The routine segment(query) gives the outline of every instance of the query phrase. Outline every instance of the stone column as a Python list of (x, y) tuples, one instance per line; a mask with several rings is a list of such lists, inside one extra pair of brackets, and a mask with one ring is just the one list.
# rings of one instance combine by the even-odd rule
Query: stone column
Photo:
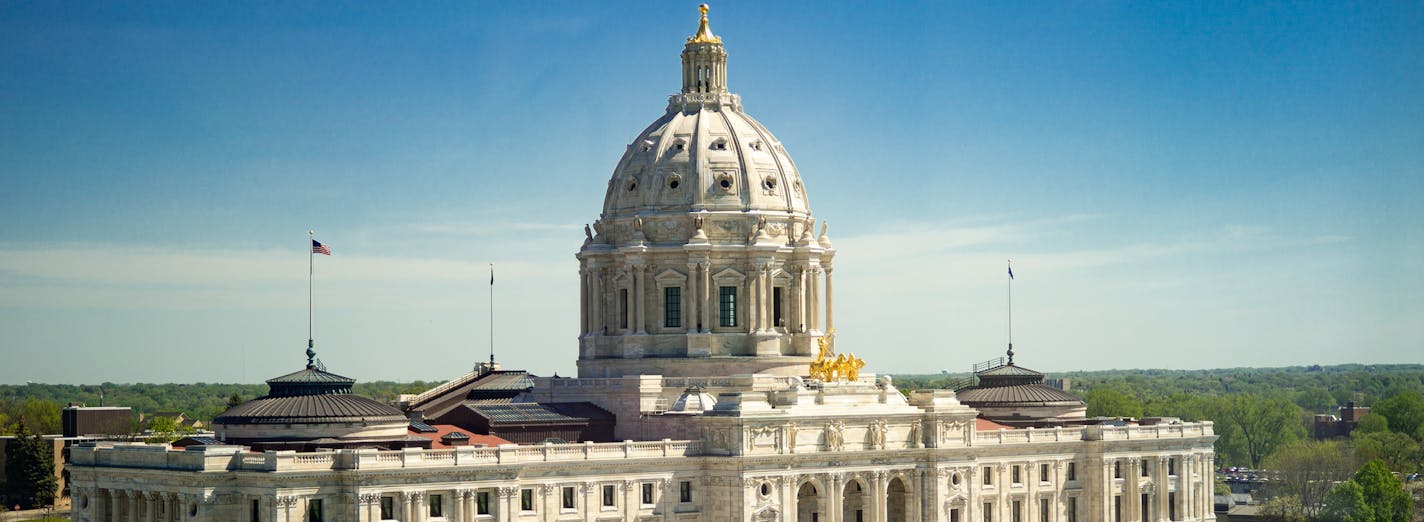
[(762, 267), (757, 263), (752, 263), (752, 277), (746, 278), (746, 330), (750, 333), (758, 333), (762, 328), (762, 296)]
[(872, 491), (869, 497), (870, 502), (865, 507), (870, 509), (872, 514), (871, 519), (872, 522), (887, 522), (888, 516), (888, 474), (883, 471), (876, 471), (873, 477)]
[(122, 492), (112, 489), (105, 490), (106, 497), (106, 503), (104, 507), (104, 512), (102, 517), (96, 517), (96, 522), (116, 522), (120, 521)]
[(703, 304), (701, 307), (703, 331), (710, 331), (713, 326), (711, 311), (717, 306), (713, 301), (715, 298), (711, 290), (710, 269), (710, 260), (702, 263), (700, 270), (700, 283), (702, 287), (702, 300)]
[(689, 333), (699, 332), (698, 326), (701, 317), (700, 310), (700, 271), (698, 263), (687, 262), (688, 274), (686, 293), (683, 297), (683, 302), (687, 305), (683, 312), (684, 322), (684, 332)]
[(127, 507), (125, 520), (132, 522), (139, 522), (139, 512), (141, 493), (134, 490), (125, 490), (125, 502)]
[(596, 484), (589, 482), (584, 482), (578, 486), (578, 492), (581, 499), (581, 506), (576, 505), (576, 509), (581, 511), (583, 520), (587, 522), (592, 522), (594, 517), (597, 513), (598, 507), (601, 503), (594, 500), (594, 496), (598, 493)]
[(825, 512), (828, 514), (827, 522), (840, 522), (844, 521), (843, 488), (844, 481), (842, 476), (838, 474), (834, 474), (829, 477), (827, 481), (830, 486), (827, 496), (828, 508)]
[(602, 279), (603, 269), (595, 265), (590, 265), (591, 279), (591, 309), (590, 313), (591, 319), (590, 330), (602, 334), (606, 334), (605, 328), (606, 322), (603, 310), (603, 306), (604, 298), (602, 286)]
[(821, 270), (819, 266), (811, 268), (811, 284), (808, 311), (810, 315), (808, 323), (808, 327), (814, 331), (822, 331), (820, 315), (821, 312), (820, 307), (822, 301), (820, 295), (820, 282)]
[(825, 326), (827, 331), (834, 328), (833, 313), (833, 298), (832, 275), (832, 267), (828, 266), (824, 267), (825, 277), (825, 293), (824, 297), (825, 319)]
[(646, 291), (647, 285), (647, 275), (649, 268), (644, 265), (638, 265), (636, 269), (637, 298), (635, 299), (637, 304), (637, 324), (636, 333), (642, 334), (647, 332), (647, 324), (646, 311), (649, 299)]
[(906, 515), (908, 522), (922, 522), (924, 519), (923, 515), (924, 503), (924, 484), (933, 480), (926, 480), (928, 470), (920, 469), (913, 472), (910, 478), (911, 484), (906, 486), (908, 499), (909, 508)]
[(496, 504), (495, 517), (496, 522), (511, 522), (513, 519), (513, 514), (518, 507), (515, 498), (519, 493), (519, 488), (512, 486), (501, 486), (496, 491), (497, 498), (495, 500)]

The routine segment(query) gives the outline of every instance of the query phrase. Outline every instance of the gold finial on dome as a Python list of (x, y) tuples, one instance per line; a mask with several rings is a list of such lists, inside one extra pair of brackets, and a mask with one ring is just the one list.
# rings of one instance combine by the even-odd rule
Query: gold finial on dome
[(700, 44), (704, 43), (717, 44), (722, 44), (721, 38), (712, 34), (709, 27), (708, 15), (709, 7), (706, 3), (699, 5), (699, 10), (701, 14), (700, 24), (697, 32), (686, 40), (688, 44)]

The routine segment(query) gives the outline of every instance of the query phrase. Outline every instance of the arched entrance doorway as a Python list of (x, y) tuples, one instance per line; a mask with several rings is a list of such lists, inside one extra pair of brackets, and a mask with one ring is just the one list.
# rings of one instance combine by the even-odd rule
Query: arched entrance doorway
[(887, 522), (907, 522), (909, 510), (909, 496), (905, 485), (901, 478), (897, 477), (891, 479), (887, 487), (886, 510)]
[(869, 522), (869, 517), (867, 511), (867, 502), (865, 502), (867, 495), (867, 489), (859, 480), (853, 479), (844, 486), (842, 498), (842, 515), (841, 522)]
[(797, 507), (796, 514), (797, 522), (822, 522), (819, 511), (820, 507), (820, 498), (816, 488), (813, 483), (808, 482), (801, 485), (797, 492)]

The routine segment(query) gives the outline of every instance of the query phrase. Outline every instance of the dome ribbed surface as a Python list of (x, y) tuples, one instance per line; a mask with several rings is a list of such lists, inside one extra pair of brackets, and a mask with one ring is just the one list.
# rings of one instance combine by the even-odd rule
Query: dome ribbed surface
[(960, 402), (973, 407), (989, 405), (1009, 405), (1042, 404), (1065, 405), (1071, 404), (1080, 405), (1084, 403), (1081, 399), (1071, 394), (1055, 388), (1040, 384), (1024, 384), (1011, 386), (995, 387), (975, 387), (960, 390), (956, 392), (956, 397)]
[(214, 419), (214, 424), (283, 424), (349, 422), (400, 422), (405, 420), (405, 415), (398, 409), (371, 399), (351, 394), (323, 394), (317, 395), (284, 396), (280, 397), (268, 396), (252, 400), (231, 408)]

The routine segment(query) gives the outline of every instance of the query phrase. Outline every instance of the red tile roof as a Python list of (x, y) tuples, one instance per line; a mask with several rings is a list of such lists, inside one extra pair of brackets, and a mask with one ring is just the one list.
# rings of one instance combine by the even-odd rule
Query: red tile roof
[(432, 449), (441, 449), (453, 447), (443, 443), (441, 438), (450, 433), (455, 432), (463, 433), (469, 437), (469, 446), (483, 445), (493, 447), (503, 444), (512, 444), (512, 442), (496, 436), (477, 434), (453, 425), (445, 424), (431, 424), (438, 431), (427, 433), (422, 433), (409, 430), (413, 435), (432, 440)]
[(1017, 429), (1013, 427), (982, 418), (976, 418), (975, 421), (976, 427), (976, 431), (991, 431), (1001, 429)]

